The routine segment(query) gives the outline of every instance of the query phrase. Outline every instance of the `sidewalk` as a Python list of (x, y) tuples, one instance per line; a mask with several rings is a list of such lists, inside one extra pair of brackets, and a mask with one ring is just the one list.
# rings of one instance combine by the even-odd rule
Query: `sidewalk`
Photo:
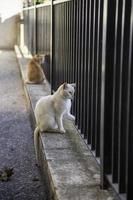
[(47, 199), (45, 194), (46, 190), (40, 180), (40, 176), (39, 171), (35, 165), (35, 159), (33, 141), (33, 132), (30, 126), (29, 116), (26, 108), (26, 104), (21, 80), (17, 61), (15, 53), (12, 51), (0, 51), (0, 113), (0, 171), (5, 167), (13, 168), (14, 173), (11, 178), (8, 182), (4, 182), (0, 181), (0, 200), (45, 200)]

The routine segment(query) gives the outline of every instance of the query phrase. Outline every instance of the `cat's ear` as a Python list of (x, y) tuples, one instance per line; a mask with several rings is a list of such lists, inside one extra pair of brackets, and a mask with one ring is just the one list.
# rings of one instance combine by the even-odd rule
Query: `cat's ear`
[(76, 83), (71, 83), (70, 85), (75, 88), (76, 88)]
[(63, 88), (64, 90), (67, 89), (67, 82), (63, 83)]

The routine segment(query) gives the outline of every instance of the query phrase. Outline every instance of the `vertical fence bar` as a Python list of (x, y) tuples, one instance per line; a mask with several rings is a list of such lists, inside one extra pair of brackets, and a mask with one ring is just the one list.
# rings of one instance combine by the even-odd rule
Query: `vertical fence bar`
[(51, 0), (51, 22), (50, 26), (51, 24), (50, 29), (50, 77), (51, 89), (52, 91), (53, 85), (53, 33), (54, 35), (53, 30), (53, 0)]
[(77, 84), (78, 98), (77, 109), (78, 119), (77, 117), (78, 123), (78, 127), (80, 131), (81, 129), (80, 119), (82, 116), (80, 112), (81, 97), (80, 92), (81, 94), (81, 87), (80, 83), (82, 82), (81, 69), (82, 69), (81, 62), (81, 51), (82, 45), (81, 47), (82, 43), (82, 30), (83, 32), (82, 27), (82, 8), (83, 4), (82, 4), (81, 0), (79, 0), (79, 19), (78, 17), (79, 23), (79, 27), (77, 28), (79, 28), (78, 32), (79, 30), (79, 35), (78, 39), (79, 41), (78, 56), (78, 71)]
[(69, 39), (69, 2), (66, 2), (66, 81), (69, 82), (70, 76), (69, 78), (70, 73), (69, 75), (70, 69), (69, 63), (70, 59), (70, 51), (69, 44), (70, 46)]
[(90, 96), (91, 92), (90, 87), (91, 89), (90, 84), (90, 79), (89, 79), (91, 71), (90, 68), (91, 68), (90, 65), (90, 61), (91, 57), (90, 59), (91, 55), (90, 57), (91, 42), (91, 20), (92, 16), (91, 18), (92, 14), (92, 0), (90, 0), (89, 3), (89, 25), (88, 36), (89, 34), (88, 39), (88, 58), (87, 63), (88, 61), (88, 67), (86, 68), (88, 68), (87, 72), (88, 70), (87, 77), (88, 81), (87, 86), (87, 96), (86, 98), (88, 107), (87, 105), (87, 113), (86, 117), (87, 121), (87, 130), (86, 128), (87, 134), (87, 143), (89, 144), (91, 143), (91, 139), (90, 126), (90, 115), (89, 117), (90, 111)]
[(74, 32), (72, 32), (73, 26), (73, 19), (72, 15), (73, 9), (73, 2), (69, 2), (70, 15), (69, 13), (70, 17), (69, 18), (69, 24), (70, 34), (69, 32), (70, 36), (69, 34), (70, 40), (69, 38), (70, 46), (70, 64), (69, 62), (70, 67), (69, 65), (70, 70), (69, 75), (70, 73), (70, 80), (69, 80), (71, 83), (74, 82), (73, 77), (73, 70), (72, 61), (73, 57), (72, 57), (73, 43), (72, 39), (73, 37), (72, 33)]
[(76, 35), (75, 35), (76, 37), (75, 44), (76, 42), (75, 47), (75, 76), (76, 88), (75, 101), (75, 105), (74, 103), (75, 107), (75, 111), (76, 121), (75, 121), (77, 126), (78, 122), (78, 116), (77, 107), (79, 102), (78, 95), (78, 55), (79, 41), (79, 37), (78, 39), (79, 33), (79, 1), (77, 1), (76, 4)]
[[(102, 75), (101, 79), (102, 81), (101, 102), (101, 157), (103, 174), (109, 175), (111, 173), (112, 153), (112, 140), (111, 142), (112, 136), (112, 109), (113, 89), (112, 91), (113, 85), (113, 70), (114, 50), (114, 42), (115, 12), (115, 8), (114, 10), (115, 5), (115, 1), (105, 1), (103, 5), (108, 7), (104, 7), (104, 11), (103, 9), (104, 14), (106, 14), (103, 18), (103, 38), (102, 59)], [(103, 179), (104, 181), (104, 176)]]
[(74, 2), (73, 0), (74, 8), (74, 17), (73, 15), (74, 20), (73, 33), (73, 78), (75, 83), (75, 78), (76, 80), (75, 75), (75, 71), (74, 66), (76, 69), (76, 27), (77, 21), (76, 14), (77, 6), (77, 2), (76, 1)]
[(127, 185), (126, 186), (127, 196), (127, 200), (132, 200), (133, 198), (132, 184), (133, 176), (133, 171), (132, 173), (133, 167), (133, 159), (132, 161), (133, 153), (133, 132), (132, 134), (133, 126), (133, 92), (133, 66), (132, 68), (133, 62), (133, 0), (131, 0), (131, 9), (130, 26), (130, 30), (129, 53), (129, 60), (128, 75), (129, 79), (128, 80), (128, 92), (127, 109), (127, 117), (128, 122), (127, 129), (128, 134), (127, 135), (127, 160), (126, 177), (126, 181)]
[(55, 77), (56, 81), (56, 88), (58, 88), (59, 78), (59, 17), (60, 19), (59, 12), (59, 6), (55, 5), (54, 6), (54, 18), (56, 22), (55, 21), (56, 25), (55, 27), (55, 31), (54, 35), (55, 33), (54, 41), (56, 38), (55, 44), (55, 48), (56, 46), (55, 51), (54, 53), (56, 54), (56, 58), (53, 66), (55, 67), (56, 75)]
[[(67, 52), (67, 10), (66, 3), (64, 4), (64, 8), (65, 22), (65, 52)], [(65, 58), (64, 56), (65, 60), (65, 80), (67, 83), (67, 53), (65, 53)]]
[(105, 76), (106, 60), (106, 48), (107, 32), (107, 19), (108, 5), (108, 1), (106, 0), (104, 0), (103, 9), (103, 39), (102, 56), (102, 68), (101, 81), (102, 79), (101, 88), (101, 125), (100, 129), (101, 127), (100, 133), (101, 131), (101, 135), (100, 150), (101, 156), (100, 160), (101, 164), (101, 184), (104, 189), (105, 183), (104, 166), (105, 157), (104, 156), (104, 150), (105, 140), (104, 135), (105, 129), (104, 125), (105, 115), (105, 106), (104, 108), (105, 100)]
[(125, 193), (126, 191), (126, 150), (126, 142), (127, 128), (127, 92), (128, 90), (127, 85), (129, 77), (128, 76), (128, 67), (124, 67), (130, 65), (128, 64), (129, 58), (129, 45), (130, 27), (130, 21), (131, 5), (131, 1), (127, 1), (122, 5), (125, 6), (125, 10), (123, 11), (125, 16), (123, 16), (123, 30), (123, 52), (121, 59), (122, 75), (121, 92), (121, 112), (119, 113), (120, 115), (120, 131), (119, 135), (120, 139), (120, 143), (119, 162), (120, 171), (119, 176), (119, 189), (120, 193)]
[[(28, 38), (31, 38), (29, 37), (30, 35), (29, 30), (30, 32), (29, 26), (30, 28), (29, 24), (30, 22), (29, 13), (29, 9), (28, 12)], [(31, 42), (27, 39), (28, 51), (29, 49), (29, 42)]]
[[(63, 32), (62, 33), (62, 40), (63, 50), (62, 48), (63, 53), (62, 62), (62, 66), (64, 70), (65, 62), (65, 58), (64, 60), (65, 56), (65, 19), (64, 12), (65, 8), (64, 10), (64, 3), (62, 6), (62, 17), (63, 21), (62, 28)], [(63, 69), (63, 81), (65, 82), (65, 72)]]
[(122, 148), (123, 138), (121, 134), (121, 111), (122, 101), (121, 97), (122, 93), (122, 71), (123, 55), (123, 51), (124, 35), (124, 28), (125, 12), (125, 0), (123, 0), (122, 15), (122, 22), (121, 20), (122, 25), (121, 42), (121, 47), (120, 64), (120, 74), (119, 91), (119, 106), (118, 123), (118, 136), (119, 144), (118, 148), (119, 146), (118, 153), (118, 176), (119, 190), (121, 193), (124, 189), (124, 183), (122, 179), (125, 178), (125, 171), (124, 166), (120, 165), (122, 164), (122, 158), (124, 157), (125, 160), (125, 153), (124, 155), (120, 154), (123, 152), (121, 152)]
[(36, 7), (36, 53), (38, 53), (38, 48), (39, 50), (38, 45), (38, 19), (39, 21), (38, 13), (38, 9)]
[(93, 95), (93, 107), (94, 117), (92, 125), (93, 133), (95, 136), (93, 137), (94, 145), (93, 144), (94, 148), (94, 149), (96, 153), (96, 145), (97, 131), (97, 127), (95, 126), (96, 122), (97, 113), (96, 108), (97, 110), (97, 103), (96, 99), (97, 95), (97, 59), (98, 55), (97, 57), (98, 51), (97, 52), (98, 44), (98, 31), (99, 33), (98, 24), (98, 13), (99, 9), (100, 5), (99, 7), (99, 3), (100, 2), (96, 1), (95, 8), (95, 34), (94, 41), (95, 39), (94, 48), (94, 62), (93, 60), (94, 66), (93, 65), (94, 69), (94, 73), (93, 84), (94, 88)]
[(94, 48), (94, 39), (95, 33), (94, 29), (95, 19), (95, 3), (96, 1), (94, 0), (92, 1), (91, 2), (91, 14), (90, 29), (90, 47), (89, 52), (90, 56), (89, 63), (90, 70), (89, 77), (89, 98), (88, 96), (89, 100), (89, 132), (90, 138), (91, 150), (94, 150), (93, 145), (93, 140), (92, 142), (93, 134), (92, 126), (93, 120), (92, 116), (93, 108), (93, 103), (92, 99), (93, 95), (93, 68), (94, 70), (93, 66), (93, 62)]
[(85, 33), (84, 38), (85, 36), (84, 41), (85, 44), (84, 45), (85, 50), (84, 48), (84, 73), (83, 86), (82, 90), (83, 88), (83, 97), (84, 95), (83, 102), (83, 111), (82, 111), (84, 114), (84, 120), (82, 122), (82, 133), (84, 134), (84, 138), (87, 139), (87, 116), (88, 108), (87, 104), (88, 106), (87, 100), (88, 102), (87, 97), (87, 88), (88, 76), (87, 78), (88, 70), (88, 58), (87, 60), (88, 54), (88, 38), (89, 38), (88, 36), (89, 22), (88, 18), (89, 14), (89, 1), (87, 0), (85, 2), (85, 12), (84, 21), (85, 19), (84, 25)]
[(61, 61), (60, 63), (61, 67), (60, 65), (61, 72), (60, 70), (61, 76), (61, 81), (63, 84), (64, 80), (64, 74), (62, 69), (63, 67), (63, 13), (64, 15), (63, 10), (63, 4), (61, 4), (60, 10), (61, 16), (60, 27), (61, 25), (60, 30), (61, 34), (60, 32), (61, 36), (60, 34), (60, 57)]
[(60, 48), (60, 60), (59, 58), (60, 62), (60, 73), (59, 71), (60, 75), (60, 83), (63, 83), (63, 78), (62, 73), (63, 75), (62, 68), (62, 39), (61, 41), (62, 35), (62, 4), (60, 4), (60, 12), (59, 10), (60, 16), (60, 29), (59, 27), (60, 33), (60, 46), (59, 44)]
[(100, 79), (101, 75), (101, 48), (102, 44), (101, 46), (102, 29), (102, 19), (103, 15), (102, 17), (103, 11), (103, 1), (99, 0), (98, 5), (98, 23), (97, 27), (98, 25), (97, 42), (97, 61), (96, 66), (97, 64), (96, 69), (96, 112), (95, 121), (95, 125), (96, 129), (95, 127), (96, 134), (95, 143), (96, 153), (96, 157), (99, 157), (100, 155), (100, 102), (101, 86), (101, 77)]
[[(42, 37), (41, 41), (44, 41), (42, 40), (47, 41), (46, 34), (47, 36), (47, 11), (46, 9), (44, 13), (44, 9), (42, 7), (41, 21), (42, 31), (41, 29), (42, 33), (41, 37)], [(47, 49), (47, 43), (43, 44), (43, 42), (41, 43), (42, 47), (42, 54), (45, 50), (46, 47)], [(45, 31), (44, 29), (45, 26)]]
[(72, 16), (73, 12), (72, 14), (73, 10), (73, 2), (72, 1), (70, 2), (69, 3), (70, 15), (69, 13), (70, 16), (69, 21), (70, 35), (69, 34), (70, 38), (70, 82), (73, 83), (73, 73), (72, 75), (73, 71), (72, 60), (73, 58), (72, 57), (73, 43), (72, 39), (73, 37), (72, 33), (74, 32), (72, 32), (73, 26), (73, 20)]
[(36, 30), (37, 33), (36, 38), (37, 49), (36, 47), (37, 53), (39, 53), (40, 47), (39, 49), (40, 43), (40, 39), (39, 35), (40, 29), (39, 22), (40, 24), (39, 20), (40, 22), (40, 16), (38, 8), (36, 8), (36, 15), (37, 19), (36, 28), (37, 32)]
[(81, 132), (81, 118), (83, 117), (82, 114), (81, 109), (80, 111), (81, 99), (81, 86), (82, 78), (83, 78), (81, 73), (82, 73), (81, 71), (83, 70), (83, 66), (81, 62), (82, 58), (82, 50), (83, 52), (82, 45), (82, 39), (83, 31), (82, 27), (83, 29), (82, 25), (83, 11), (83, 5), (84, 7), (83, 1), (80, 0), (79, 3), (79, 27), (78, 26), (79, 32), (79, 41), (78, 56), (78, 75), (77, 82), (78, 98), (77, 110), (78, 114), (78, 127)]
[(67, 42), (66, 51), (67, 52), (66, 59), (66, 63), (67, 77), (67, 82), (69, 82), (69, 52), (70, 54), (69, 49), (69, 2), (67, 2), (66, 5), (66, 14), (67, 18), (66, 16), (67, 20), (67, 33), (66, 31), (67, 35), (67, 37), (66, 44)]
[[(116, 183), (118, 180), (118, 133), (117, 122), (118, 110), (117, 112), (118, 106), (118, 86), (117, 82), (119, 78), (119, 74), (118, 69), (119, 71), (119, 65), (117, 57), (117, 53), (118, 47), (117, 48), (118, 38), (118, 26), (120, 28), (119, 23), (118, 25), (119, 21), (118, 20), (120, 7), (119, 0), (117, 0), (116, 3), (116, 8), (115, 13), (116, 11), (115, 22), (115, 36), (114, 53), (114, 63), (113, 86), (113, 98), (112, 121), (112, 154), (112, 179), (113, 183)], [(120, 40), (119, 43), (120, 45)], [(119, 31), (120, 34), (120, 30)]]
[(36, 29), (37, 25), (37, 21), (36, 10), (35, 2), (34, 4), (34, 54), (38, 53), (37, 52), (37, 27)]
[[(72, 1), (73, 7), (72, 20), (73, 18), (73, 29), (72, 27), (73, 36), (72, 41), (73, 45), (72, 56), (73, 57), (72, 64), (73, 68), (72, 72), (73, 76), (73, 82), (76, 82), (76, 77), (75, 79), (76, 70), (75, 72), (76, 68), (76, 26), (77, 22), (76, 13), (77, 3), (76, 1)], [(75, 94), (75, 98), (73, 102), (72, 108), (72, 112), (75, 116), (75, 106), (76, 108), (75, 103), (76, 99), (76, 95)]]
[[(65, 34), (65, 49), (64, 49), (66, 53), (67, 45), (67, 17), (66, 6), (66, 2), (64, 5), (64, 11), (65, 19), (64, 17), (65, 25), (65, 32), (64, 30)], [(67, 55), (65, 52), (64, 61), (65, 75), (65, 81), (67, 81), (67, 64), (65, 63), (67, 62), (66, 58), (67, 60), (66, 55)]]
[(103, 0), (100, 0), (99, 3), (98, 20), (99, 28), (98, 39), (97, 60), (97, 83), (96, 88), (97, 86), (96, 104), (96, 126), (95, 124), (96, 128), (96, 142), (95, 140), (96, 146), (96, 156), (99, 157), (100, 157), (100, 139), (101, 141), (100, 132), (100, 125), (101, 115), (100, 117), (101, 111), (101, 75), (102, 69), (101, 71), (102, 65), (102, 37), (103, 21)]
[(96, 39), (95, 35), (96, 33), (95, 29), (96, 17), (96, 5), (97, 1), (95, 0), (94, 0), (93, 15), (93, 24), (92, 26), (93, 30), (93, 34), (92, 38), (93, 36), (92, 41), (93, 39), (92, 46), (92, 67), (91, 80), (92, 78), (91, 83), (91, 95), (90, 99), (91, 105), (91, 111), (90, 115), (91, 121), (90, 127), (91, 135), (91, 149), (94, 150), (95, 150), (95, 129), (93, 125), (94, 125), (95, 119), (95, 73), (96, 75), (95, 70), (95, 47)]
[(83, 122), (85, 119), (85, 113), (83, 112), (83, 108), (84, 94), (83, 96), (84, 89), (82, 89), (86, 86), (83, 85), (84, 79), (84, 69), (85, 71), (84, 64), (84, 57), (85, 51), (84, 46), (85, 46), (84, 42), (85, 34), (85, 0), (83, 0), (82, 5), (82, 22), (81, 27), (82, 31), (81, 42), (81, 60), (80, 71), (80, 75), (82, 78), (81, 77), (80, 88), (80, 97), (81, 95), (80, 102), (80, 127), (82, 135), (84, 133), (83, 130)]
[(36, 4), (35, 7), (35, 53), (37, 54), (38, 49), (37, 48), (37, 34), (38, 36), (37, 24), (38, 20), (37, 11)]

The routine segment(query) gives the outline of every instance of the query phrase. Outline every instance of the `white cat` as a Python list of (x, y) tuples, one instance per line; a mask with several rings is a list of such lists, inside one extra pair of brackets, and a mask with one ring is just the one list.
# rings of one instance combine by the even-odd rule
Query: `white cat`
[(71, 101), (74, 97), (75, 87), (75, 83), (71, 84), (65, 83), (61, 85), (53, 95), (49, 95), (41, 98), (37, 103), (35, 109), (35, 115), (37, 126), (34, 132), (34, 141), (36, 157), (37, 157), (38, 153), (38, 149), (39, 135), (40, 132), (46, 132), (44, 131), (50, 132), (48, 131), (54, 132), (58, 132), (65, 133), (65, 130), (63, 126), (63, 118), (64, 116), (71, 120), (75, 120), (75, 118), (71, 113), (70, 115), (71, 105)]

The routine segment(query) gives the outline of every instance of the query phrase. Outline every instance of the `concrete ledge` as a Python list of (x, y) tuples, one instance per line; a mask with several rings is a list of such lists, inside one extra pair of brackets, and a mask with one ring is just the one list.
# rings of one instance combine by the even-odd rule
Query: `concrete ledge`
[[(47, 133), (41, 134), (40, 140), (39, 151), (39, 159), (41, 168), (42, 176), (48, 185), (49, 191), (49, 200), (53, 199), (64, 200), (114, 200), (118, 199), (115, 195), (111, 189), (107, 190), (100, 190), (100, 170), (98, 165), (91, 153), (77, 131), (77, 130), (72, 122), (66, 119), (64, 122), (65, 129), (68, 131), (64, 134), (54, 133)], [(38, 99), (43, 96), (50, 94), (51, 89), (49, 84), (27, 85), (24, 83), (26, 70), (26, 66), (28, 59), (25, 55), (21, 53), (20, 49), (16, 45), (15, 49), (19, 64), (25, 92), (30, 111), (32, 118), (32, 123), (35, 128), (35, 122), (34, 111), (35, 105)]]

